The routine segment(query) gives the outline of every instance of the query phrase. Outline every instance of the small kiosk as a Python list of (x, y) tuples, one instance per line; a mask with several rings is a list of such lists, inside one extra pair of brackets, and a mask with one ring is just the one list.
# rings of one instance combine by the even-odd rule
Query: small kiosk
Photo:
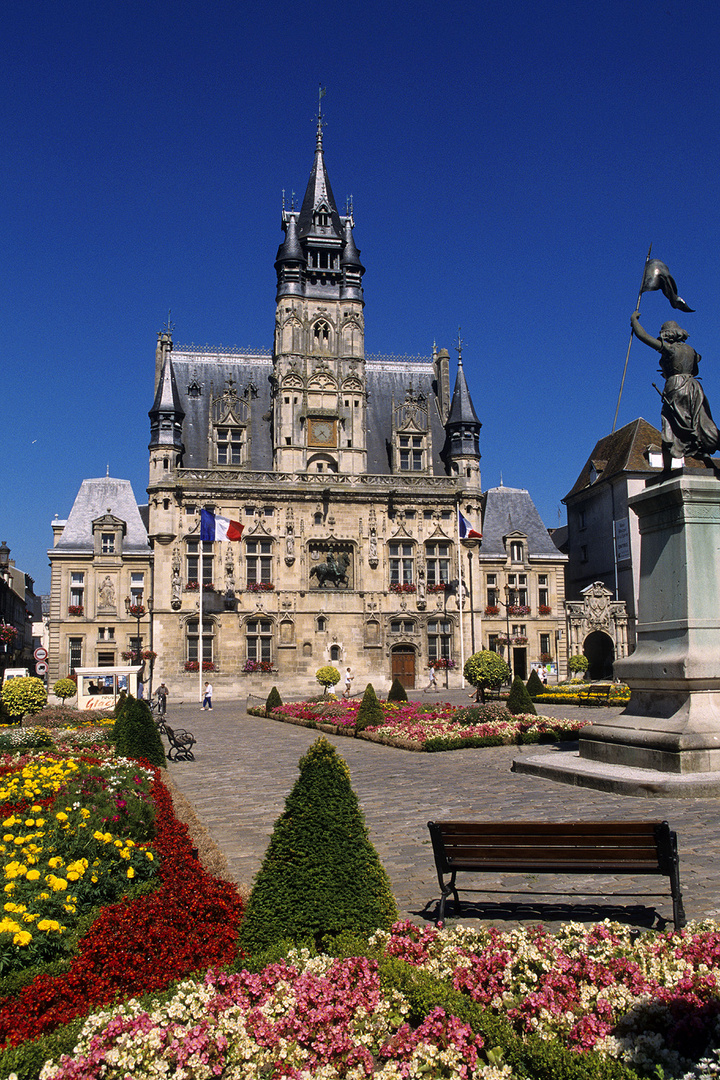
[(83, 668), (74, 669), (77, 676), (77, 706), (78, 710), (112, 709), (122, 691), (137, 698), (138, 678), (144, 666), (138, 666)]

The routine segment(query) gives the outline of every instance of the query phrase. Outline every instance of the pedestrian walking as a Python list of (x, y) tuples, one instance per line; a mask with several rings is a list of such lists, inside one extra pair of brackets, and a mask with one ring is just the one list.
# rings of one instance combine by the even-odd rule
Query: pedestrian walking
[(345, 675), (343, 697), (346, 699), (351, 696), (351, 688), (352, 682), (354, 677), (349, 666), (347, 666)]
[(204, 695), (202, 707), (202, 711), (208, 710), (212, 711), (212, 700), (213, 686), (207, 681), (204, 688)]
[(428, 670), (429, 678), (429, 683), (427, 687), (425, 692), (432, 692), (433, 690), (437, 690), (437, 682), (435, 670), (433, 662), (431, 663)]
[(158, 714), (163, 717), (166, 714), (167, 704), (167, 699), (169, 692), (168, 687), (162, 682), (156, 691), (158, 707)]

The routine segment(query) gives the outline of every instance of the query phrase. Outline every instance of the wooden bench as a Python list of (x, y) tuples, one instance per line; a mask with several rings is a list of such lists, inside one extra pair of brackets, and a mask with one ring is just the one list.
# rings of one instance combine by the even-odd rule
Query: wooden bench
[(607, 684), (603, 685), (591, 685), (590, 686), (578, 691), (578, 704), (597, 705), (608, 704), (613, 689), (611, 685)]
[(670, 879), (675, 930), (680, 929), (686, 923), (679, 878), (679, 863), (676, 834), (666, 822), (635, 822), (623, 821), (552, 823), (526, 822), (438, 822), (428, 821), (441, 894), (436, 922), (443, 921), (447, 897), (452, 894), (456, 912), (461, 910), (455, 881), (458, 872), (489, 872), (543, 874), (598, 874), (663, 875)]
[(166, 724), (164, 724), (164, 731), (168, 739), (170, 746), (168, 753), (168, 761), (195, 761), (192, 751), (192, 747), (197, 742), (193, 734), (182, 729), (173, 729)]

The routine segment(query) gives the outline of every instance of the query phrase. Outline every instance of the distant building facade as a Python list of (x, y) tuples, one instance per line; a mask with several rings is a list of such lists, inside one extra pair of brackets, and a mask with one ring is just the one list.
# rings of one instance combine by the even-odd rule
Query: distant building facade
[(34, 652), (33, 623), (41, 618), (41, 598), (34, 593), (34, 581), (32, 577), (17, 567), (11, 558), (8, 543), (4, 540), (0, 546), (0, 629), (0, 682), (4, 669), (11, 667), (25, 667), (34, 674)]
[(487, 490), (483, 499), (483, 541), (477, 552), (480, 594), (478, 608), (483, 617), (481, 648), (488, 648), (501, 654), (509, 661), (513, 674), (527, 679), (533, 666), (551, 666), (559, 678), (567, 674), (567, 643), (565, 631), (565, 591), (564, 574), (567, 557), (559, 552), (543, 523), (528, 491), (501, 486)]
[[(117, 666), (129, 663), (132, 653), (151, 653), (152, 551), (148, 540), (147, 529), (129, 481), (104, 477), (84, 480), (67, 519), (55, 519), (52, 524), (54, 546), (48, 551), (51, 569), (51, 589), (47, 624), (50, 684), (80, 667)], [(150, 669), (149, 654), (146, 658), (146, 671)], [(132, 611), (126, 611), (126, 598)]]

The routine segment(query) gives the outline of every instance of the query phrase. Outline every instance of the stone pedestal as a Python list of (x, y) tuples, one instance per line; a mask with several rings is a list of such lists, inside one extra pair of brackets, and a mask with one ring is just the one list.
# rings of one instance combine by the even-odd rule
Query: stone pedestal
[(679, 774), (720, 771), (720, 482), (712, 471), (683, 469), (652, 481), (629, 502), (638, 517), (641, 536), (641, 567), (637, 648), (631, 656), (615, 663), (615, 674), (631, 687), (631, 701), (623, 714), (614, 720), (584, 728), (580, 735), (580, 757), (592, 761)]

